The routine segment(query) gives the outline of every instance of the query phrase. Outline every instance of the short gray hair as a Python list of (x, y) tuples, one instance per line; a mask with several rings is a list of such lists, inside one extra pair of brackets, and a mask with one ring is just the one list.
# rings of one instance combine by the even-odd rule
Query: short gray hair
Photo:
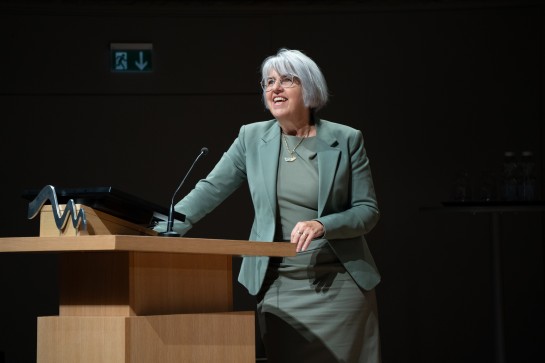
[[(303, 96), (304, 104), (312, 110), (316, 111), (325, 106), (328, 100), (328, 91), (325, 79), (317, 64), (309, 57), (298, 50), (293, 50), (282, 48), (275, 55), (267, 57), (263, 62), (261, 68), (261, 74), (263, 80), (267, 78), (273, 69), (280, 75), (292, 74), (300, 80), (303, 91)], [(266, 108), (265, 93), (263, 90), (263, 97)]]

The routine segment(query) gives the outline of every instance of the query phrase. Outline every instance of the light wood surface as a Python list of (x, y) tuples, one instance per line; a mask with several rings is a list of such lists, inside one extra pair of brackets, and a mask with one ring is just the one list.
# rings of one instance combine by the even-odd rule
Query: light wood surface
[(261, 243), (245, 241), (139, 236), (106, 235), (102, 236), (0, 238), (0, 252), (62, 252), (60, 256), (60, 295), (59, 316), (127, 316), (188, 313), (223, 312), (232, 310), (232, 255), (255, 255), (286, 256), (295, 255), (295, 245), (287, 243)]
[(196, 314), (170, 315), (129, 318), (128, 323), (129, 344), (127, 351), (130, 363), (145, 363), (154, 362), (177, 363), (183, 362), (192, 363), (217, 362), (226, 363), (255, 363), (255, 321), (253, 312), (233, 312), (220, 314)]
[(201, 363), (205, 362), (244, 363), (255, 363), (254, 312), (231, 312), (218, 314), (191, 314), (136, 317), (38, 317), (38, 340), (37, 359), (38, 363), (147, 363), (151, 362), (172, 363)]
[[(59, 259), (59, 316), (128, 316), (133, 315), (129, 298), (131, 286), (129, 276), (130, 252), (89, 252), (62, 253)], [(136, 295), (145, 292), (137, 292)]]
[(255, 320), (253, 312), (232, 312), (232, 256), (242, 255), (265, 256), (295, 256), (295, 245), (288, 243), (260, 243), (248, 241), (172, 237), (111, 235), (0, 238), (0, 253), (29, 252), (60, 253), (60, 304), (58, 317), (43, 317), (38, 319), (38, 363), (93, 363), (202, 362), (242, 363), (255, 361)]
[(60, 260), (60, 297), (59, 316), (123, 316), (215, 312), (232, 311), (232, 257), (227, 255), (184, 254), (164, 253), (132, 252), (93, 252), (62, 254)]
[(150, 253), (130, 252), (130, 293), (131, 315), (148, 315), (213, 312), (224, 312), (233, 310), (233, 300), (232, 291), (233, 281), (231, 256), (225, 255), (180, 254)]
[(37, 358), (37, 363), (89, 363), (93, 362), (110, 363), (130, 363), (125, 360), (126, 354), (126, 318), (122, 317), (38, 317)]
[(86, 236), (42, 237), (14, 237), (0, 238), (0, 253), (5, 252), (57, 252), (86, 251), (128, 251), (151, 252), (184, 253), (211, 254), (261, 256), (296, 256), (294, 244), (279, 242), (260, 242), (237, 240), (211, 239), (178, 237), (142, 236), (120, 235), (91, 235)]

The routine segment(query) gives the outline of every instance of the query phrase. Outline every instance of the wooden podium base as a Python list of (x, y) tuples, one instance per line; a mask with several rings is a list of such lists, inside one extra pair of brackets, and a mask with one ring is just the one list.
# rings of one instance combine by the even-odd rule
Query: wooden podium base
[(120, 317), (59, 316), (38, 318), (38, 342), (37, 353), (38, 363), (69, 363), (73, 362), (86, 363), (147, 363), (151, 362), (172, 363), (196, 363), (211, 362), (238, 363), (255, 362), (255, 321), (253, 312), (228, 312), (224, 313), (190, 314)]
[(126, 235), (70, 235), (58, 236), (1, 238), (0, 253), (33, 252), (59, 253), (60, 291), (59, 316), (38, 317), (37, 362), (42, 363), (206, 363), (210, 362), (233, 363), (255, 363), (255, 312), (234, 312), (232, 298), (232, 256), (295, 256), (295, 245), (288, 243), (261, 243), (245, 241)]

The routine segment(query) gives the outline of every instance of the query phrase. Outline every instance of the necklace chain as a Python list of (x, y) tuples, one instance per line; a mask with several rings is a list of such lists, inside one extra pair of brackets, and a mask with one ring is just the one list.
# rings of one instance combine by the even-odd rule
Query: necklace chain
[(287, 162), (292, 162), (297, 159), (295, 152), (298, 146), (308, 137), (309, 133), (309, 130), (306, 135), (299, 141), (293, 149), (294, 150), (290, 150), (287, 139), (285, 135), (286, 134), (282, 134), (283, 139), (285, 146), (287, 150), (290, 155), (290, 157), (284, 157), (284, 160)]

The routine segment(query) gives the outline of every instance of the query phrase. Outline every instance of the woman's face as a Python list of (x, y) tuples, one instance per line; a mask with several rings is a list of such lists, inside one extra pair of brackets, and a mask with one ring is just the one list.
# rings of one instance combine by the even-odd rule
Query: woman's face
[(280, 81), (282, 77), (277, 71), (273, 70), (269, 73), (268, 77), (275, 80), (272, 90), (268, 91), (265, 96), (268, 107), (273, 116), (280, 121), (283, 119), (294, 119), (308, 116), (308, 110), (303, 101), (303, 90), (299, 80), (294, 78), (293, 86), (289, 87), (283, 87)]

